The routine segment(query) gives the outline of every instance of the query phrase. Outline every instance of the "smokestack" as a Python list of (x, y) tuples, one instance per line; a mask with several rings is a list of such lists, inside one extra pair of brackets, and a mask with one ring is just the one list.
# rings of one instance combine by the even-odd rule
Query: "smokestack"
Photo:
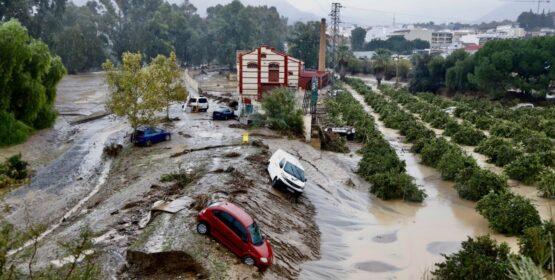
[(320, 27), (320, 37), (319, 54), (318, 67), (318, 71), (324, 72), (326, 69), (326, 51), (327, 47), (326, 30), (326, 19), (322, 17)]

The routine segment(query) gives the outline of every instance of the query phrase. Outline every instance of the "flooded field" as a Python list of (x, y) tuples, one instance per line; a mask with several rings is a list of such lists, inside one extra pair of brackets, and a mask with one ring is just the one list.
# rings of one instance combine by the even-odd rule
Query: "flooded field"
[[(52, 261), (61, 259), (58, 242), (76, 236), (84, 225), (96, 232), (95, 249), (99, 251), (103, 275), (107, 278), (140, 279), (194, 279), (209, 273), (224, 273), (223, 279), (420, 279), (448, 254), (457, 251), (468, 236), (491, 234), (498, 240), (508, 242), (513, 250), (517, 249), (516, 239), (494, 234), (488, 227), (488, 222), (474, 210), (474, 203), (460, 199), (450, 182), (443, 181), (436, 170), (423, 166), (397, 132), (377, 121), (380, 130), (407, 166), (407, 171), (429, 195), (422, 204), (380, 200), (369, 194), (369, 184), (356, 174), (360, 156), (355, 152), (361, 145), (351, 144), (351, 154), (340, 154), (320, 151), (299, 140), (283, 138), (265, 129), (251, 131), (252, 138), (264, 141), (262, 147), (239, 145), (244, 130), (229, 126), (235, 122), (213, 122), (209, 113), (192, 114), (182, 112), (180, 103), (171, 107), (171, 115), (180, 119), (166, 126), (174, 133), (171, 141), (148, 148), (126, 147), (121, 157), (112, 161), (102, 157), (102, 146), (111, 138), (123, 139), (130, 130), (122, 119), (107, 117), (71, 126), (73, 120), (102, 112), (107, 89), (101, 73), (65, 77), (59, 87), (57, 105), (61, 115), (54, 128), (36, 133), (28, 143), (0, 150), (0, 156), (21, 150), (36, 171), (31, 183), (8, 194), (0, 201), (6, 219), (23, 228), (27, 214), (47, 227), (37, 257), (38, 266), (46, 266)], [(261, 222), (262, 229), (276, 248), (276, 265), (266, 273), (261, 274), (240, 264), (240, 260), (216, 243), (193, 232), (197, 210), (193, 204), (175, 215), (164, 213), (149, 214), (153, 203), (159, 200), (187, 199), (195, 202), (202, 194), (226, 197), (243, 206)], [(270, 187), (264, 167), (268, 154), (281, 148), (299, 157), (306, 170), (309, 181), (304, 195), (298, 202), (292, 202), (282, 193)], [(173, 185), (160, 183), (161, 175), (181, 170), (197, 170), (199, 175), (194, 184), (184, 189), (175, 189)], [(157, 276), (143, 276), (152, 268), (145, 263), (171, 263)], [(229, 146), (175, 156), (185, 150), (222, 145)], [(362, 102), (368, 112), (377, 120), (378, 116)], [(211, 110), (220, 105), (211, 99)], [(201, 81), (209, 81), (211, 76), (200, 76)], [(515, 188), (515, 191), (530, 192), (524, 188)], [(195, 264), (184, 269), (181, 263)], [(195, 89), (189, 88), (191, 94), (196, 95)], [(359, 101), (363, 101), (361, 96), (354, 94)], [(224, 156), (234, 153), (239, 156)]]

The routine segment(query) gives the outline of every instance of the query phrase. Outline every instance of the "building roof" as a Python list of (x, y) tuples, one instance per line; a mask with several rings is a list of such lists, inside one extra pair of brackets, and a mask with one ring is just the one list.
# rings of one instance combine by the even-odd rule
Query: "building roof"
[(466, 44), (464, 49), (466, 50), (464, 51), (477, 51), (483, 47), (480, 45), (475, 44), (471, 43), (472, 44)]

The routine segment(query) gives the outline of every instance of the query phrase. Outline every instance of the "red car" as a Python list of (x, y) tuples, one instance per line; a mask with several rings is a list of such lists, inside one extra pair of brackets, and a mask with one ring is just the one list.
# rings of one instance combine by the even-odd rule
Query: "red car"
[(267, 269), (272, 263), (273, 259), (273, 252), (270, 243), (262, 237), (258, 226), (250, 216), (241, 208), (229, 202), (216, 202), (200, 212), (198, 217), (197, 232), (201, 234), (209, 234), (220, 242), (231, 251), (242, 259), (244, 263), (251, 266), (254, 265), (263, 270)]

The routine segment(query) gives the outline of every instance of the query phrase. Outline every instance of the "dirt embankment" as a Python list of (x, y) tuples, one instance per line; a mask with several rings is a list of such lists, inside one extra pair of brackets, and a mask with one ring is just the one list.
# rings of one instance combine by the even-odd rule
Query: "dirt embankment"
[[(177, 183), (155, 184), (140, 199), (126, 203), (121, 209), (111, 212), (115, 216), (121, 216), (112, 225), (122, 234), (128, 236), (126, 253), (127, 267), (117, 277), (123, 279), (296, 279), (301, 271), (301, 263), (319, 258), (320, 233), (314, 221), (315, 211), (314, 206), (305, 198), (293, 199), (270, 186), (265, 168), (270, 155), (266, 146), (257, 140), (254, 145), (222, 147), (194, 151), (183, 154), (179, 153), (173, 158), (183, 172), (188, 172), (193, 182), (186, 186)], [(244, 208), (259, 224), (264, 234), (273, 246), (275, 257), (274, 265), (264, 273), (243, 265), (239, 259), (214, 240), (196, 233), (195, 229), (197, 212), (204, 208), (206, 203), (213, 199), (226, 199)], [(117, 178), (124, 182), (138, 176), (150, 176), (133, 170), (140, 160), (132, 157), (141, 157), (142, 152), (123, 155), (128, 158), (116, 165), (111, 174), (117, 177), (123, 175), (129, 179)], [(153, 212), (148, 224), (143, 230), (141, 227), (153, 203), (160, 200), (169, 201), (183, 198), (186, 202), (185, 209), (174, 214), (162, 212)]]

